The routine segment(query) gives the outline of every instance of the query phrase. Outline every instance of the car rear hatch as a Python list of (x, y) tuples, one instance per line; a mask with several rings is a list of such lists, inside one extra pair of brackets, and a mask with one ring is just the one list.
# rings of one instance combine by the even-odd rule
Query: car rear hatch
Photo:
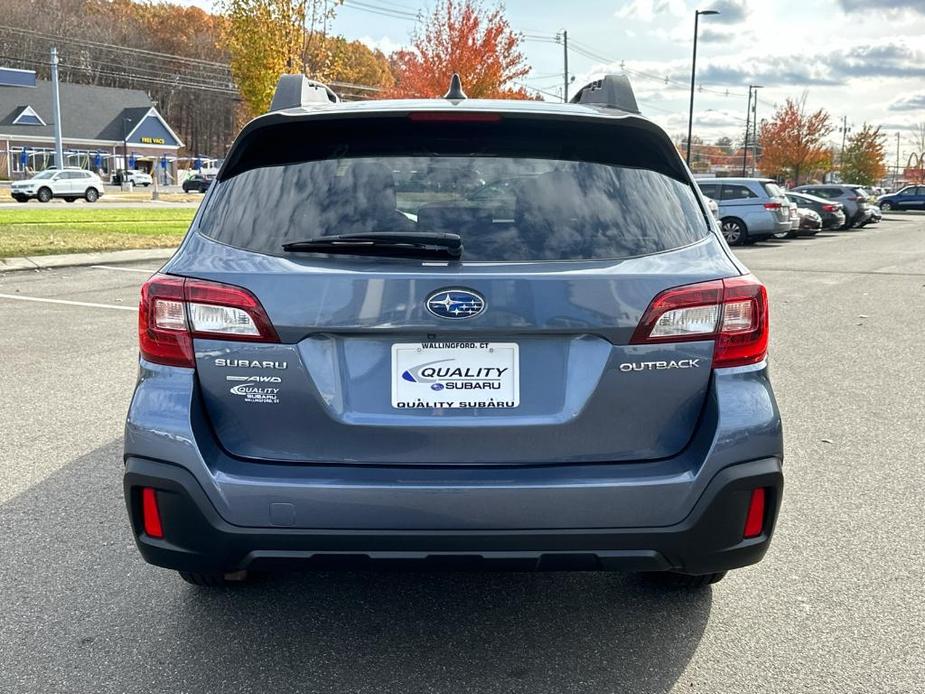
[[(304, 117), (245, 131), (215, 183), (195, 229), (165, 271), (185, 278), (187, 307), (225, 303), (250, 313), (257, 335), (217, 335), (210, 314), (187, 313), (195, 333), (195, 366), (203, 407), (218, 441), (232, 455), (257, 461), (371, 464), (508, 464), (655, 460), (678, 454), (690, 440), (708, 394), (717, 325), (724, 324), (723, 279), (740, 275), (712, 232), (669, 139), (644, 119), (578, 116), (569, 119), (466, 111), (461, 114), (388, 113), (361, 121)], [(357, 236), (428, 234), (430, 250), (411, 245), (356, 243)], [(350, 250), (285, 251), (282, 245), (334, 236), (346, 237)], [(443, 258), (445, 234), (461, 237), (462, 256)], [(662, 295), (671, 288), (707, 282), (679, 295)], [(682, 309), (699, 301), (718, 308)], [(427, 179), (427, 170), (440, 170), (438, 180)], [(473, 195), (489, 185), (492, 195)], [(493, 193), (510, 188), (509, 198)]]
[(770, 199), (763, 205), (771, 212), (780, 223), (786, 221), (792, 222), (797, 218), (796, 209), (791, 210), (790, 201), (787, 199), (785, 191), (775, 183), (766, 181), (761, 184)]

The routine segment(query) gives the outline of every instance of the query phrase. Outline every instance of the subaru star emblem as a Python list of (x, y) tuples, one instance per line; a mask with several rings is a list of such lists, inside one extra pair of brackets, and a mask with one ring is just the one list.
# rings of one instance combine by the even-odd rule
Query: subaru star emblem
[(449, 319), (462, 319), (474, 317), (482, 313), (485, 307), (485, 302), (482, 296), (472, 291), (463, 289), (444, 289), (431, 294), (426, 301), (426, 306), (429, 312), (438, 317)]

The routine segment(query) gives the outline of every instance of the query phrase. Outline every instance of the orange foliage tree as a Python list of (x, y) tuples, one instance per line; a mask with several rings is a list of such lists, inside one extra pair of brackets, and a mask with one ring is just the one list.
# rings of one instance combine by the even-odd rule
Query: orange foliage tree
[(464, 91), (472, 98), (530, 98), (524, 88), (515, 86), (515, 81), (526, 76), (531, 70), (519, 48), (523, 37), (512, 31), (500, 5), (490, 10), (476, 0), (443, 0), (417, 27), (412, 35), (412, 49), (395, 52), (391, 58), (396, 84), (382, 94), (387, 98), (434, 97), (445, 94), (453, 72), (460, 74)]
[(795, 185), (799, 184), (803, 176), (811, 175), (831, 166), (831, 154), (825, 139), (833, 130), (828, 113), (823, 108), (809, 115), (805, 111), (805, 98), (798, 103), (788, 98), (783, 106), (778, 108), (772, 120), (762, 124), (759, 136), (759, 142), (763, 153), (759, 166), (764, 174), (776, 177), (783, 176), (793, 179)]

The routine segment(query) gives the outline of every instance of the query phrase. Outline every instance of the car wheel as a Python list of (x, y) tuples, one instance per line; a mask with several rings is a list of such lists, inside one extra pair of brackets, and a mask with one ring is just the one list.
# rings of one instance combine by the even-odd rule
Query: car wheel
[(889, 211), (893, 209), (892, 205), (889, 201), (885, 201), (880, 204), (880, 209), (883, 211)]
[(643, 578), (651, 584), (661, 587), (679, 589), (699, 589), (718, 582), (724, 578), (727, 572), (718, 572), (700, 575), (691, 575), (672, 572), (654, 572), (642, 574)]
[(775, 238), (796, 239), (800, 233), (796, 231), (791, 231), (781, 235), (783, 236), (775, 234)]
[(146, 183), (141, 184), (144, 186), (142, 187), (147, 187), (151, 184), (146, 182)]
[(721, 228), (723, 235), (730, 246), (740, 245), (746, 242), (747, 238), (747, 231), (744, 225), (741, 221), (734, 219), (726, 219), (721, 222)]
[(53, 196), (51, 189), (44, 187), (37, 192), (37, 198), (40, 202), (45, 203), (50, 202)]
[(87, 189), (84, 197), (88, 203), (93, 203), (97, 201), (99, 197), (99, 193), (96, 189), (91, 187)]
[(64, 198), (67, 203), (74, 203), (76, 200), (76, 198), (72, 197), (66, 197), (68, 198)]
[(25, 203), (29, 202), (27, 197), (17, 196), (13, 196), (15, 201), (19, 203)]

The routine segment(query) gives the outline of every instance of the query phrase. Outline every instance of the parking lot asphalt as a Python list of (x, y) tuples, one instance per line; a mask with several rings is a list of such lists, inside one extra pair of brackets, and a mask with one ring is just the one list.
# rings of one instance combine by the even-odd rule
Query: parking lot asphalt
[(609, 574), (380, 572), (289, 574), (229, 589), (198, 589), (182, 583), (175, 574), (143, 564), (129, 533), (121, 491), (120, 431), (135, 377), (135, 307), (139, 288), (153, 265), (14, 272), (0, 278), (0, 692), (716, 692), (908, 693), (925, 691), (925, 418), (925, 217), (888, 217), (876, 228), (742, 248), (738, 255), (769, 287), (772, 305), (772, 374), (786, 429), (786, 491), (775, 540), (764, 563), (732, 573), (716, 586), (688, 594), (653, 588), (635, 579)]

